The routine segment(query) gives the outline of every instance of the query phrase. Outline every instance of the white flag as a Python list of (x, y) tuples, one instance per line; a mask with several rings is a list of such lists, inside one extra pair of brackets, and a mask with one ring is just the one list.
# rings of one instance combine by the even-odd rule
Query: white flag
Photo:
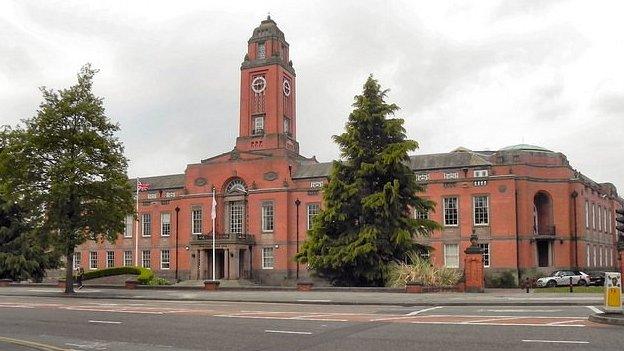
[(216, 208), (217, 204), (215, 196), (215, 192), (213, 190), (212, 203), (212, 208), (211, 217), (212, 219), (216, 219)]

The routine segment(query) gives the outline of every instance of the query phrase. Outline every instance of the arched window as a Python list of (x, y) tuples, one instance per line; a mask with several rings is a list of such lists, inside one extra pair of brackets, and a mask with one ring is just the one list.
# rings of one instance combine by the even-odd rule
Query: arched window
[(226, 193), (241, 192), (245, 193), (246, 189), (245, 184), (242, 179), (238, 178), (236, 178), (229, 182), (226, 188)]

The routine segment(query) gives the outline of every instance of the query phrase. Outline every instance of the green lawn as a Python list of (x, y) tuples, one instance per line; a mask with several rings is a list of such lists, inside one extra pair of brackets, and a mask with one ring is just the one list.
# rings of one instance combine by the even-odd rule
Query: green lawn
[[(573, 293), (603, 293), (603, 286), (573, 286)], [(538, 293), (569, 293), (569, 286), (560, 286), (562, 287), (546, 288), (535, 288), (534, 291)]]

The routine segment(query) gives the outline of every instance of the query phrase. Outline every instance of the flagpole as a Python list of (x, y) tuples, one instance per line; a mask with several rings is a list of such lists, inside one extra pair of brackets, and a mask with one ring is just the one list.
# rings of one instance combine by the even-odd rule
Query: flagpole
[(136, 191), (136, 212), (137, 218), (135, 222), (135, 266), (139, 267), (138, 260), (138, 245), (139, 225), (139, 219), (140, 221), (139, 212), (138, 202), (139, 196), (139, 188), (138, 184), (139, 182), (139, 178), (137, 178)]
[(212, 219), (212, 280), (215, 281), (216, 279), (215, 271), (216, 257), (215, 258), (216, 250), (215, 240), (216, 236), (215, 227), (216, 209), (216, 206), (215, 189), (213, 186), (212, 203), (212, 211), (211, 215)]

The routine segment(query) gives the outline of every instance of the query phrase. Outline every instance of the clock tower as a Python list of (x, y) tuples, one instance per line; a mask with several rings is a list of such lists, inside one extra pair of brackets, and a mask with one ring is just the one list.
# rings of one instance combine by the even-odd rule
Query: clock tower
[(280, 151), (287, 150), (299, 154), (299, 146), (296, 140), (296, 97), (295, 72), (289, 57), (289, 45), (286, 41), (284, 34), (269, 16), (253, 31), (253, 35), (248, 41), (247, 53), (241, 66), (241, 79), (239, 135), (235, 147), (240, 151)]

